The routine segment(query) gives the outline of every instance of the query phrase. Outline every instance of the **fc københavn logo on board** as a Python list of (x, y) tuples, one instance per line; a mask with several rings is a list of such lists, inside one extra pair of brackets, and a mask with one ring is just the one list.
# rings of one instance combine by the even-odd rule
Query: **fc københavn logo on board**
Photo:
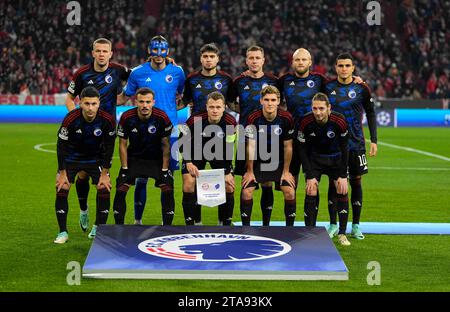
[(194, 261), (225, 262), (259, 260), (281, 256), (290, 252), (291, 246), (285, 242), (270, 238), (260, 236), (222, 233), (198, 233), (194, 234), (184, 234), (163, 236), (146, 240), (142, 242), (138, 245), (139, 250), (147, 254), (154, 256), (177, 260)]

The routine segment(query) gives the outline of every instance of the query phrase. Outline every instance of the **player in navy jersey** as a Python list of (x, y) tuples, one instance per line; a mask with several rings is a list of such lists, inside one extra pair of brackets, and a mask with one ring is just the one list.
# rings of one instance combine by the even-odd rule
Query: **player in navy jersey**
[[(348, 169), (350, 186), (352, 190), (351, 199), (353, 216), (352, 229), (352, 236), (358, 239), (365, 239), (359, 227), (363, 196), (361, 182), (361, 176), (368, 172), (366, 156), (365, 140), (362, 123), (363, 114), (365, 111), (370, 133), (370, 147), (369, 156), (376, 156), (377, 152), (377, 135), (376, 118), (373, 100), (369, 88), (364, 84), (356, 84), (352, 75), (355, 69), (352, 56), (348, 53), (343, 53), (337, 56), (335, 68), (338, 78), (327, 83), (325, 88), (333, 110), (344, 115), (348, 124), (349, 136), (349, 141), (348, 145), (349, 153)], [(330, 219), (330, 225), (328, 229), (330, 236), (334, 235), (337, 231), (336, 221), (336, 217)]]
[(337, 204), (339, 219), (339, 231), (338, 240), (340, 244), (346, 246), (351, 245), (345, 234), (348, 220), (347, 167), (348, 147), (347, 149), (348, 133), (347, 124), (344, 116), (339, 113), (331, 111), (331, 106), (327, 97), (324, 93), (318, 93), (313, 97), (312, 104), (312, 112), (308, 113), (304, 116), (299, 124), (298, 130), (299, 152), (301, 157), (306, 180), (306, 190), (304, 210), (305, 226), (316, 226), (316, 222), (318, 211), (317, 201), (316, 197), (320, 180), (322, 174), (328, 175), (329, 179), (332, 180), (337, 190)]
[(295, 179), (289, 171), (290, 164), (292, 157), (292, 144), (294, 133), (294, 124), (293, 119), (290, 113), (278, 108), (280, 101), (280, 94), (277, 88), (273, 86), (265, 86), (261, 92), (261, 97), (260, 101), (263, 108), (250, 114), (247, 120), (246, 127), (247, 170), (242, 179), (242, 185), (241, 202), (240, 206), (242, 225), (250, 225), (251, 215), (253, 203), (253, 193), (257, 183), (272, 182), (276, 182), (283, 193), (285, 201), (284, 209), (287, 226), (293, 226), (296, 214), (295, 193)]
[[(310, 69), (313, 63), (311, 55), (309, 51), (303, 48), (299, 48), (294, 53), (292, 57), (292, 72), (285, 74), (279, 78), (279, 87), (286, 103), (287, 110), (292, 114), (296, 124), (307, 113), (311, 111), (312, 97), (319, 92), (325, 92), (325, 85), (329, 79), (318, 73), (312, 72)], [(295, 178), (298, 186), (298, 175), (300, 171), (301, 163), (301, 158), (298, 154), (298, 143), (296, 139), (294, 142), (294, 154), (290, 169)], [(328, 206), (330, 217), (335, 216), (334, 200), (334, 185), (332, 180), (329, 181), (330, 187), (328, 197), (329, 206)], [(355, 83), (364, 83), (360, 77), (354, 77)], [(317, 197), (317, 206), (319, 206), (319, 194)]]
[[(170, 51), (168, 41), (162, 36), (156, 36), (151, 39), (148, 47), (149, 61), (134, 68), (131, 73), (126, 86), (124, 87), (123, 92), (119, 97), (119, 103), (125, 103), (129, 97), (134, 95), (139, 88), (147, 87), (155, 91), (155, 107), (164, 111), (170, 119), (175, 129), (170, 140), (172, 145), (176, 142), (178, 120), (177, 115), (177, 97), (181, 96), (184, 87), (185, 77), (183, 69), (168, 60), (168, 56)], [(137, 178), (134, 197), (135, 201), (135, 224), (142, 224), (142, 217), (146, 202), (146, 195), (147, 179), (143, 178)], [(170, 169), (174, 170), (178, 168), (178, 162), (177, 155), (171, 155)]]
[[(92, 52), (93, 62), (83, 66), (75, 72), (69, 85), (66, 97), (66, 106), (69, 112), (75, 109), (75, 105), (74, 100), (81, 92), (85, 88), (89, 86), (95, 87), (100, 93), (100, 108), (115, 117), (116, 113), (117, 94), (121, 92), (122, 82), (127, 80), (130, 71), (124, 66), (110, 61), (113, 54), (111, 41), (104, 38), (99, 38), (93, 42), (93, 47)], [(89, 191), (89, 178), (81, 172), (77, 177), (75, 184), (81, 211), (80, 212), (80, 226), (85, 232), (89, 225), (87, 200)]]
[[(210, 43), (202, 46), (200, 50), (200, 54), (201, 70), (189, 74), (186, 80), (182, 103), (191, 107), (191, 113), (194, 114), (206, 110), (206, 103), (208, 95), (212, 92), (217, 91), (223, 94), (228, 104), (234, 103), (235, 96), (233, 88), (232, 77), (228, 74), (222, 71), (217, 70), (217, 66), (220, 59), (220, 52), (215, 44)], [(201, 224), (201, 206), (197, 204), (194, 211), (195, 223), (199, 225)]]
[(206, 110), (206, 106), (207, 96), (212, 92), (217, 91), (223, 94), (227, 103), (233, 103), (235, 96), (233, 88), (233, 81), (231, 76), (225, 72), (217, 69), (217, 66), (220, 59), (220, 52), (216, 45), (212, 43), (201, 46), (200, 53), (201, 70), (190, 73), (186, 79), (182, 103), (191, 107), (191, 113), (197, 113)]
[(60, 231), (54, 242), (62, 244), (68, 240), (67, 225), (68, 201), (68, 195), (70, 187), (79, 172), (84, 172), (86, 176), (91, 177), (92, 181), (97, 187), (97, 205), (96, 222), (89, 234), (89, 238), (95, 237), (97, 225), (106, 223), (109, 211), (111, 185), (109, 175), (114, 148), (115, 134), (115, 118), (99, 108), (100, 104), (100, 95), (94, 87), (86, 87), (80, 94), (80, 108), (73, 110), (66, 115), (58, 132), (57, 150), (58, 166), (58, 173), (56, 179), (56, 196), (55, 209)]
[[(264, 48), (257, 46), (250, 46), (246, 52), (246, 62), (248, 69), (234, 80), (234, 87), (238, 99), (236, 107), (239, 112), (239, 124), (245, 125), (248, 115), (253, 112), (262, 108), (260, 100), (261, 96), (261, 90), (268, 85), (277, 86), (277, 77), (269, 73), (265, 73), (263, 70), (265, 60), (264, 55)], [(273, 207), (274, 198), (271, 181), (262, 184), (262, 193), (260, 201), (261, 209), (263, 217), (263, 225), (268, 225)], [(235, 163), (235, 174), (243, 176), (246, 172), (245, 163), (246, 165), (245, 154), (245, 143), (243, 146), (242, 151), (238, 150)], [(242, 146), (238, 144), (238, 149)]]
[(170, 156), (170, 145), (169, 138), (171, 134), (173, 126), (168, 116), (162, 110), (155, 108), (154, 91), (148, 88), (140, 88), (136, 94), (135, 103), (137, 107), (127, 111), (122, 115), (118, 127), (119, 147), (121, 166), (118, 176), (116, 186), (117, 190), (115, 195), (113, 207), (115, 220), (116, 224), (124, 224), (126, 209), (126, 195), (130, 185), (135, 185), (135, 179), (139, 177), (148, 178), (155, 178), (155, 186), (161, 187), (161, 201), (163, 225), (171, 225), (173, 220), (175, 206), (172, 174), (169, 168)]
[[(234, 206), (234, 191), (235, 187), (232, 164), (234, 143), (236, 134), (235, 133), (237, 124), (233, 116), (225, 111), (225, 98), (220, 92), (216, 91), (208, 94), (206, 105), (206, 111), (191, 115), (182, 129), (180, 139), (188, 144), (182, 146), (183, 163), (182, 167), (183, 181), (183, 202), (182, 202), (186, 225), (194, 225), (194, 212), (196, 201), (195, 187), (196, 179), (199, 175), (198, 170), (203, 170), (208, 161), (212, 169), (225, 169), (226, 203), (219, 205), (218, 210), (218, 214), (219, 224), (226, 225), (231, 225)], [(211, 146), (211, 143), (215, 145), (210, 150), (206, 150), (205, 146)], [(215, 149), (218, 143), (220, 145), (219, 150)]]

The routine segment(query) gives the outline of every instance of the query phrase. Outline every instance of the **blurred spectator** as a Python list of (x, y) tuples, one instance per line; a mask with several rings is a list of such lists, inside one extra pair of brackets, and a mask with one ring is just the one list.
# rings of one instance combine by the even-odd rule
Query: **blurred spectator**
[(100, 36), (112, 39), (114, 46), (113, 60), (132, 67), (144, 62), (149, 39), (156, 34), (163, 34), (171, 44), (172, 56), (188, 73), (199, 67), (198, 47), (209, 42), (216, 42), (222, 51), (220, 67), (235, 76), (245, 69), (244, 59), (246, 47), (255, 44), (264, 47), (266, 61), (265, 70), (280, 76), (290, 70), (291, 54), (299, 47), (304, 47), (312, 52), (314, 61), (313, 70), (334, 77), (334, 61), (339, 52), (349, 51), (354, 55), (357, 68), (356, 75), (361, 75), (378, 97), (417, 98), (449, 98), (449, 84), (450, 0), (398, 0), (387, 5), (387, 0), (380, 1), (382, 9), (389, 10), (390, 16), (398, 16), (389, 28), (382, 18), (382, 26), (369, 26), (366, 22), (366, 1), (332, 0), (299, 1), (295, 0), (175, 0), (159, 1), (162, 5), (161, 17), (144, 16), (144, 1), (113, 0), (109, 1), (81, 0), (82, 12), (82, 26), (68, 26), (66, 22), (67, 11), (65, 1), (51, 0), (2, 0), (0, 6), (0, 93), (20, 93), (24, 83), (30, 93), (65, 92), (71, 73), (83, 64), (90, 62), (91, 42)]

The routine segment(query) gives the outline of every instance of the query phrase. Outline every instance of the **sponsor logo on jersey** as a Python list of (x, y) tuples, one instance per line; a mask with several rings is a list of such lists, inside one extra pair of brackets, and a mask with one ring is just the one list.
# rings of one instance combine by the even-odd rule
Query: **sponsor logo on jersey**
[(138, 249), (144, 253), (158, 257), (183, 261), (220, 262), (234, 262), (254, 260), (260, 260), (277, 257), (287, 254), (291, 251), (291, 246), (285, 242), (271, 238), (252, 235), (221, 233), (196, 233), (194, 234), (182, 234), (163, 236), (146, 240), (138, 244)]
[(196, 89), (197, 87), (197, 89), (202, 87), (201, 84), (197, 84)]
[(250, 88), (247, 84), (244, 88), (244, 90), (249, 90)]
[(331, 95), (336, 95), (336, 91), (334, 89), (331, 93)]
[(293, 86), (295, 86), (295, 82), (293, 81), (288, 85)]
[(111, 76), (112, 75), (107, 75), (105, 78), (105, 82), (109, 84), (112, 83), (113, 79)]
[(88, 83), (89, 84), (94, 84), (93, 80), (89, 80)]
[(98, 128), (96, 129), (95, 129), (93, 133), (94, 133), (94, 135), (98, 137), (99, 136), (101, 136), (102, 132), (102, 130)]
[(149, 77), (144, 81), (147, 82), (151, 82), (152, 81), (150, 77)]
[(135, 128), (133, 128), (131, 132), (136, 133), (139, 131)]
[(76, 133), (81, 134), (82, 134), (82, 130), (80, 129), (79, 128), (76, 132)]

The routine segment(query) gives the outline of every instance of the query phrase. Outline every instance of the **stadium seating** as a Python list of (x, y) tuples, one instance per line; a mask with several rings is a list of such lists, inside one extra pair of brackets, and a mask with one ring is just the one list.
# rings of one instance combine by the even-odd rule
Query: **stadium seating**
[(449, 55), (450, 29), (447, 25), (450, 13), (449, 1), (379, 1), (384, 15), (381, 26), (369, 26), (366, 22), (367, 9), (364, 2), (324, 0), (308, 1), (284, 0), (230, 0), (212, 1), (196, 0), (174, 1), (158, 1), (162, 7), (154, 10), (161, 16), (144, 16), (150, 12), (142, 8), (149, 2), (117, 0), (105, 2), (90, 0), (80, 1), (83, 9), (81, 26), (68, 26), (65, 18), (68, 12), (63, 1), (21, 1), (5, 0), (0, 3), (1, 18), (0, 23), (0, 94), (48, 94), (65, 92), (70, 75), (76, 68), (89, 61), (92, 40), (101, 36), (110, 38), (114, 44), (114, 60), (131, 67), (145, 61), (147, 44), (150, 37), (158, 32), (165, 35), (171, 43), (174, 59), (189, 72), (199, 67), (198, 47), (207, 42), (217, 42), (222, 50), (221, 68), (235, 76), (245, 68), (245, 48), (252, 44), (262, 45), (266, 51), (266, 69), (276, 74), (282, 74), (289, 70), (289, 64), (292, 53), (297, 47), (306, 47), (314, 54), (315, 70), (333, 76), (333, 64), (336, 54), (342, 51), (351, 51), (357, 60), (358, 74), (368, 81), (374, 93), (380, 98), (450, 98), (449, 77)]

